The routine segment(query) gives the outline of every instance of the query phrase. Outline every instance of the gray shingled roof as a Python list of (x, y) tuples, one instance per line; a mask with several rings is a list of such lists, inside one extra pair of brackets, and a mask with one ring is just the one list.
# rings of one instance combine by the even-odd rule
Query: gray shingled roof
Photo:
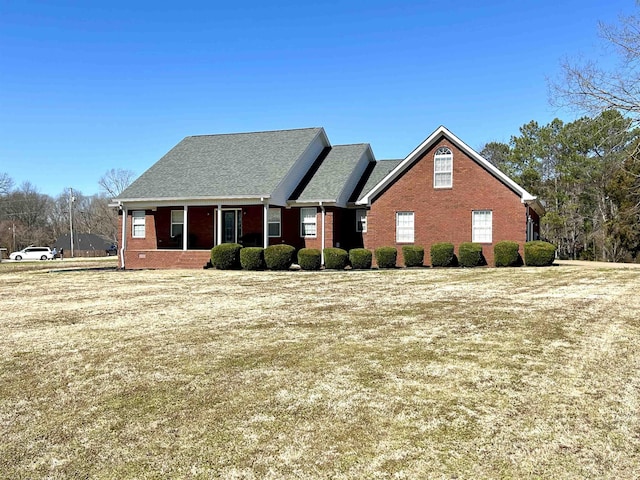
[(382, 160), (376, 161), (374, 167), (358, 195), (358, 201), (378, 184), (385, 177), (397, 166), (404, 160), (395, 159), (397, 160)]
[(356, 144), (352, 145), (340, 145), (332, 146), (331, 149), (296, 200), (300, 202), (322, 201), (335, 202), (343, 191), (358, 162), (370, 147), (369, 144)]
[(321, 128), (302, 129), (247, 133), (193, 136), (185, 138), (127, 188), (117, 199), (145, 199), (211, 197), (264, 196), (270, 195), (285, 177), (292, 167), (322, 130)]

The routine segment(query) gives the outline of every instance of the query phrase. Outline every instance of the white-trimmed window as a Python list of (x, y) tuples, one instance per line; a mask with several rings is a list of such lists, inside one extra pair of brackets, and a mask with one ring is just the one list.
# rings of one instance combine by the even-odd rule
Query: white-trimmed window
[(145, 211), (132, 211), (132, 238), (145, 238), (145, 224), (146, 218)]
[(367, 209), (356, 209), (356, 232), (361, 233), (367, 233)]
[(316, 207), (308, 207), (306, 208), (301, 208), (300, 216), (301, 226), (301, 237), (317, 237), (317, 211)]
[(472, 241), (479, 243), (492, 243), (492, 210), (479, 210), (472, 212)]
[(172, 238), (183, 235), (184, 227), (184, 210), (171, 210), (171, 227), (170, 234)]
[(441, 147), (436, 152), (434, 156), (434, 188), (452, 188), (453, 164), (453, 155), (451, 150), (445, 147)]
[(268, 237), (281, 237), (281, 208), (268, 208)]
[(396, 212), (396, 243), (414, 243), (414, 212)]

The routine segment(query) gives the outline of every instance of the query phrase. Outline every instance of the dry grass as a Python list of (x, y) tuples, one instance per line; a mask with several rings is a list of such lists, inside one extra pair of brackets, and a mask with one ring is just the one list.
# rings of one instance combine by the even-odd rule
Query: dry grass
[(0, 263), (0, 305), (0, 478), (518, 478), (637, 478), (640, 461), (640, 299), (640, 270), (583, 269), (575, 267), (536, 269), (415, 270), (305, 273), (85, 270), (56, 272), (16, 268)]

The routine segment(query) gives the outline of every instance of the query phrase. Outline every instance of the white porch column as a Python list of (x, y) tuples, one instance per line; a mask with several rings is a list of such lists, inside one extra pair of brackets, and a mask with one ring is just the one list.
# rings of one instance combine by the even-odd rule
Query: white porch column
[(187, 250), (188, 244), (188, 207), (186, 204), (183, 209), (183, 250)]
[(269, 244), (268, 229), (268, 221), (269, 203), (265, 201), (263, 209), (263, 248), (267, 248)]
[(127, 231), (126, 227), (127, 223), (128, 211), (127, 209), (123, 204), (122, 209), (122, 231), (120, 249), (120, 258), (121, 268), (124, 269), (125, 267), (125, 255), (126, 247)]
[(325, 208), (322, 204), (322, 202), (320, 202), (321, 216), (321, 265), (324, 265), (324, 258), (325, 238), (325, 214), (326, 216)]
[(216, 237), (216, 245), (220, 245), (222, 242), (222, 205), (218, 203), (217, 210), (217, 216)]

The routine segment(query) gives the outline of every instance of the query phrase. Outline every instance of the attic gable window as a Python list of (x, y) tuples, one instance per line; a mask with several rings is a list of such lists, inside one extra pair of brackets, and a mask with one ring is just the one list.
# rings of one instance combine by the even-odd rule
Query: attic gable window
[(453, 155), (451, 150), (446, 147), (441, 147), (436, 152), (434, 156), (434, 188), (452, 188), (453, 161)]

